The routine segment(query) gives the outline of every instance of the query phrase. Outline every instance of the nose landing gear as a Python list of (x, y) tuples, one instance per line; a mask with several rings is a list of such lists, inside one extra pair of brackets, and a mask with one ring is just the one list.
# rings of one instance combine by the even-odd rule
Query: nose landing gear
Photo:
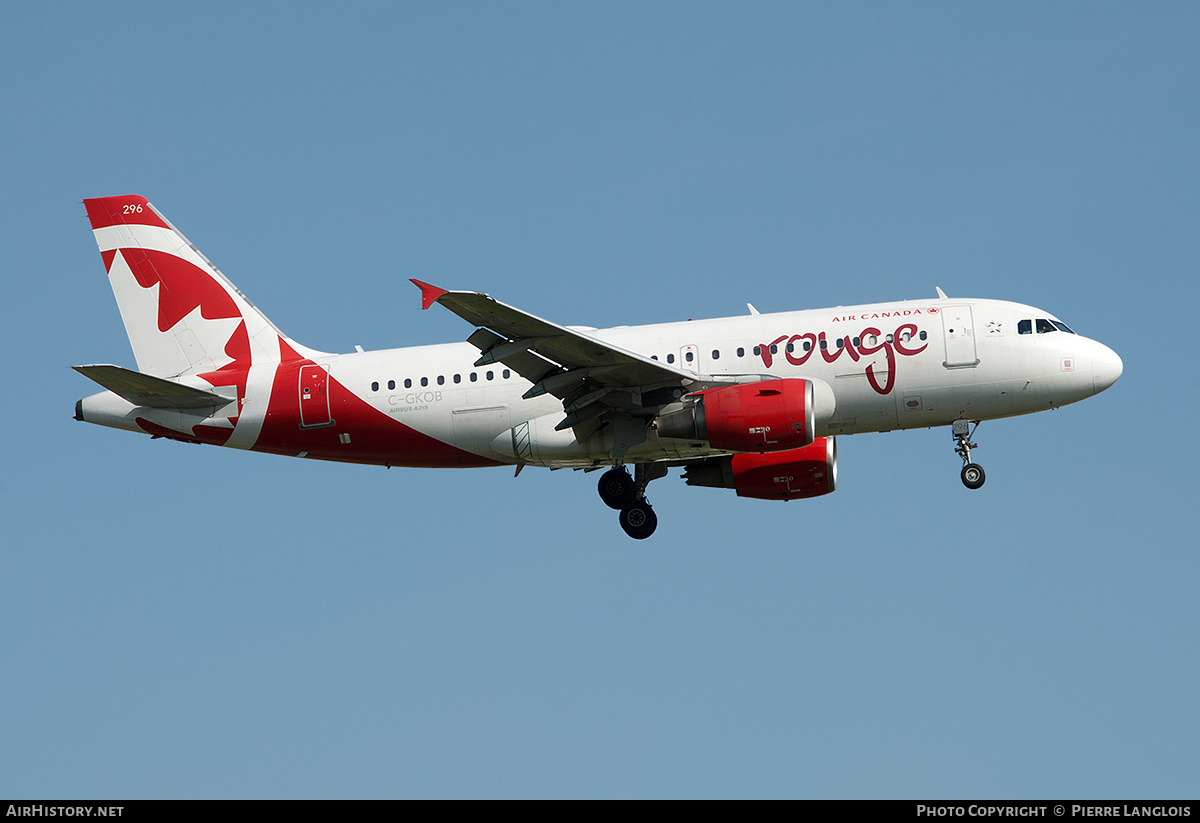
[(645, 491), (650, 481), (667, 474), (666, 466), (655, 463), (635, 464), (635, 474), (632, 478), (624, 465), (616, 465), (599, 479), (598, 488), (601, 499), (611, 508), (620, 510), (619, 521), (622, 528), (631, 538), (640, 540), (650, 537), (657, 528), (657, 517), (645, 497)]
[(972, 428), (970, 421), (966, 420), (956, 420), (952, 426), (952, 432), (956, 445), (956, 453), (963, 459), (964, 465), (960, 476), (963, 483), (968, 489), (977, 489), (983, 486), (986, 479), (986, 475), (981, 465), (971, 462), (971, 449), (979, 446), (970, 440), (979, 424), (978, 420)]

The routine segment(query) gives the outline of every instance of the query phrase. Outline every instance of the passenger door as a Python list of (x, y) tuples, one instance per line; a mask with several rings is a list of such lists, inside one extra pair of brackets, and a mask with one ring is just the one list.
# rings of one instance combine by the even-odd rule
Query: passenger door
[(957, 368), (974, 367), (980, 363), (977, 355), (971, 305), (952, 305), (941, 308), (943, 329), (946, 349), (946, 358), (943, 365), (948, 368)]

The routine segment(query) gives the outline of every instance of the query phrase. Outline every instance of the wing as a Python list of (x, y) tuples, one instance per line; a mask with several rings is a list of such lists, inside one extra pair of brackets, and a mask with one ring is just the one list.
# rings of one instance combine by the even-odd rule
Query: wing
[(421, 289), (425, 310), (436, 302), (479, 328), (467, 339), (482, 352), (476, 367), (500, 361), (534, 384), (523, 396), (528, 399), (549, 393), (563, 400), (566, 417), (555, 427), (560, 430), (596, 420), (610, 411), (619, 411), (636, 418), (653, 416), (659, 408), (677, 398), (679, 390), (694, 392), (713, 386), (745, 381), (699, 375), (620, 348), (582, 332), (552, 323), (476, 292), (444, 290), (414, 279), (413, 283)]

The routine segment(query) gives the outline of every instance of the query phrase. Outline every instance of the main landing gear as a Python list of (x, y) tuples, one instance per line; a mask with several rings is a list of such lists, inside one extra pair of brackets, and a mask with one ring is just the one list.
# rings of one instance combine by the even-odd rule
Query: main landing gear
[(983, 486), (986, 479), (986, 475), (983, 468), (978, 464), (971, 462), (971, 449), (979, 447), (971, 439), (980, 422), (976, 421), (973, 428), (968, 420), (958, 420), (953, 422), (952, 431), (953, 437), (956, 443), (956, 452), (963, 460), (964, 464), (961, 474), (961, 480), (968, 489), (978, 489)]
[(631, 477), (625, 465), (617, 465), (600, 477), (597, 490), (605, 504), (611, 508), (619, 510), (619, 521), (622, 528), (631, 538), (640, 540), (650, 537), (657, 527), (657, 517), (645, 497), (645, 489), (650, 481), (666, 475), (667, 468), (658, 464), (635, 464), (635, 476)]

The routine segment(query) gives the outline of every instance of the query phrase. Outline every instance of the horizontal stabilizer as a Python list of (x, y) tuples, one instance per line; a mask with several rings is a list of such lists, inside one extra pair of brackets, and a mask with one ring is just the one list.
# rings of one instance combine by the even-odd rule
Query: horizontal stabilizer
[(136, 406), (144, 406), (167, 409), (184, 409), (222, 406), (234, 402), (235, 398), (227, 397), (218, 394), (127, 369), (114, 365), (84, 365), (73, 367), (76, 371)]

